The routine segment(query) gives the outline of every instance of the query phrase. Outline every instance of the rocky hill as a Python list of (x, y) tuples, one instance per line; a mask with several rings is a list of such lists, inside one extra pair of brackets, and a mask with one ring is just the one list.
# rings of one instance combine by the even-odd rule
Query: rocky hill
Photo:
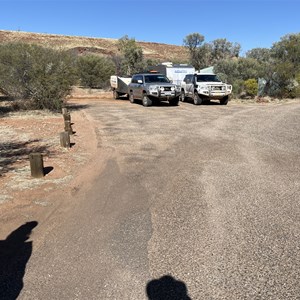
[[(112, 56), (117, 54), (117, 39), (103, 38), (97, 38), (74, 36), (70, 36), (51, 34), (33, 33), (17, 31), (12, 31), (0, 30), (0, 43), (9, 42), (21, 42), (37, 44), (42, 46), (54, 48), (61, 48), (76, 51), (76, 53), (81, 54), (91, 53), (108, 56)], [(183, 62), (188, 59), (188, 52), (184, 47), (180, 46), (167, 44), (148, 42), (141, 42), (137, 41), (137, 44), (141, 46), (146, 58), (166, 61)]]

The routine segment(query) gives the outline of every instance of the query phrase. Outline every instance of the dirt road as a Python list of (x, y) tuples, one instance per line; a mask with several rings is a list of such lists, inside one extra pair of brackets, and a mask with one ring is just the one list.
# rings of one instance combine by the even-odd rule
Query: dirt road
[(16, 284), (21, 292), (19, 299), (297, 299), (300, 294), (300, 243), (299, 205), (300, 191), (300, 102), (275, 105), (211, 105), (195, 106), (190, 103), (181, 103), (179, 107), (164, 105), (145, 108), (141, 105), (122, 101), (91, 101), (89, 107), (85, 108), (88, 118), (96, 126), (97, 148), (90, 170), (91, 177), (72, 186), (65, 201), (47, 219), (37, 220), (32, 237), (32, 255), (28, 259), (23, 288)]

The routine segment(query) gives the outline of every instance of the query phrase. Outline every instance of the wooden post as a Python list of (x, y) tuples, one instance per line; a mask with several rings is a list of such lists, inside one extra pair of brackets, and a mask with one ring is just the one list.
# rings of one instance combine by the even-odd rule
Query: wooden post
[(64, 121), (70, 121), (71, 123), (71, 117), (70, 113), (65, 113), (67, 114), (63, 114)]
[(71, 136), (73, 134), (72, 125), (71, 127), (71, 122), (70, 121), (66, 121), (64, 122), (65, 126), (64, 128), (66, 132), (68, 132)]
[(60, 144), (61, 146), (66, 148), (70, 148), (70, 137), (69, 132), (65, 131), (66, 132), (61, 132), (60, 135)]
[(29, 153), (30, 166), (31, 172), (31, 176), (36, 178), (40, 178), (44, 176), (44, 169), (43, 162), (43, 158), (41, 153), (31, 153), (30, 155)]
[(62, 113), (63, 115), (68, 113), (68, 111), (66, 107), (63, 107), (62, 109)]

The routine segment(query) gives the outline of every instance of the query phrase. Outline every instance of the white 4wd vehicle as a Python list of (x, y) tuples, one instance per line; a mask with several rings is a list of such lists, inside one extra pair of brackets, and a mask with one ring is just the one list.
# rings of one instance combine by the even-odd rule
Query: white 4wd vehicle
[(224, 83), (214, 74), (197, 73), (195, 74), (187, 74), (181, 84), (181, 91), (180, 100), (183, 101), (188, 97), (193, 99), (195, 105), (199, 105), (203, 103), (203, 101), (212, 99), (219, 100), (221, 105), (227, 105), (229, 98), (229, 96), (232, 92), (232, 86)]

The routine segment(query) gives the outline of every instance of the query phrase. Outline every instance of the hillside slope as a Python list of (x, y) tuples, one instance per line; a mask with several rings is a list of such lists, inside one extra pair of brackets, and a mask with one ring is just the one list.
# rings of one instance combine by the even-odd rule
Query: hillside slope
[[(61, 48), (73, 50), (80, 54), (89, 53), (95, 53), (101, 55), (107, 55), (112, 56), (118, 53), (117, 44), (118, 39), (84, 37), (76, 36), (70, 36), (51, 34), (34, 33), (15, 31), (0, 30), (0, 43), (9, 42), (21, 42), (37, 44), (42, 46), (54, 48)], [(168, 61), (182, 62), (188, 60), (188, 51), (182, 46), (172, 45), (159, 43), (147, 42), (137, 42), (137, 44), (141, 46), (146, 58)]]

